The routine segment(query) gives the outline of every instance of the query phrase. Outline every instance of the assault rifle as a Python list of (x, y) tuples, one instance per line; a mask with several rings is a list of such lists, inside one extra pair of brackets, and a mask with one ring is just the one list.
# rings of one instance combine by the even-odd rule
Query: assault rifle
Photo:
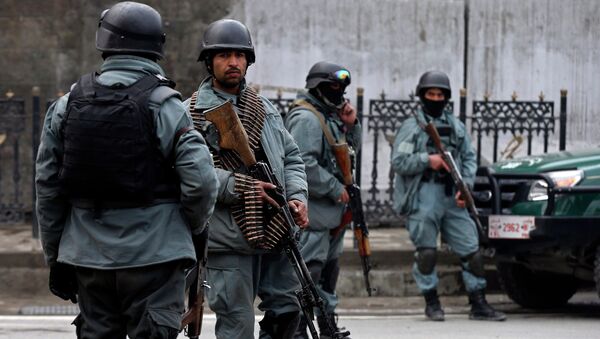
[(479, 219), (479, 215), (469, 188), (465, 183), (453, 157), (451, 152), (447, 151), (442, 143), (438, 131), (433, 122), (428, 122), (426, 125), (419, 121), (419, 117), (415, 116), (420, 126), (429, 136), (433, 142), (436, 149), (450, 169), (450, 174), (454, 184), (460, 192), (462, 198), (465, 202), (465, 205), (472, 217), (476, 225), (480, 243), (485, 245), (489, 243), (489, 239), (485, 233), (482, 225)]
[(369, 238), (368, 236), (369, 232), (364, 217), (360, 188), (354, 183), (351, 170), (351, 160), (348, 145), (345, 143), (332, 144), (331, 147), (336, 159), (338, 165), (342, 173), (345, 187), (350, 197), (350, 211), (352, 215), (352, 227), (358, 246), (358, 250), (361, 261), (366, 288), (369, 297), (374, 290), (370, 284), (369, 273), (372, 267), (370, 261), (371, 251)]
[(187, 272), (186, 277), (186, 289), (189, 288), (188, 297), (188, 308), (184, 313), (181, 327), (185, 330), (185, 335), (191, 339), (198, 339), (201, 332), (203, 314), (204, 292), (204, 288), (210, 288), (206, 281), (206, 274), (208, 231), (208, 227), (206, 227), (202, 234), (198, 236), (200, 243), (194, 245), (196, 253), (197, 263), (194, 267)]
[[(231, 102), (227, 102), (209, 110), (205, 111), (206, 120), (212, 122), (219, 132), (219, 146), (224, 149), (233, 150), (237, 152), (253, 178), (265, 182), (269, 182), (277, 187), (267, 192), (271, 198), (276, 201), (278, 210), (282, 212), (286, 222), (290, 227), (284, 236), (281, 244), (300, 281), (301, 288), (295, 292), (307, 321), (313, 339), (318, 339), (319, 336), (312, 321), (314, 307), (318, 307), (322, 314), (326, 314), (323, 301), (318, 292), (304, 260), (301, 255), (292, 230), (296, 225), (282, 187), (268, 165), (263, 162), (257, 162), (248, 142), (248, 138), (245, 130), (232, 106)], [(329, 331), (333, 334), (332, 338), (337, 339), (349, 338), (350, 331), (338, 332), (334, 323), (327, 317), (327, 324)]]

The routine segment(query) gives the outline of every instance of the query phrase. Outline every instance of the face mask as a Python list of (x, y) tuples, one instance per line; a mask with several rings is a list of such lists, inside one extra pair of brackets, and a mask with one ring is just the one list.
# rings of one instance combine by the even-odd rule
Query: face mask
[(336, 90), (332, 89), (327, 83), (325, 86), (320, 86), (316, 89), (319, 95), (326, 105), (339, 109), (343, 106), (344, 102), (344, 87)]
[(447, 100), (443, 100), (437, 101), (430, 100), (423, 97), (421, 101), (423, 105), (424, 112), (428, 115), (434, 118), (437, 118), (441, 116), (445, 107), (447, 104)]

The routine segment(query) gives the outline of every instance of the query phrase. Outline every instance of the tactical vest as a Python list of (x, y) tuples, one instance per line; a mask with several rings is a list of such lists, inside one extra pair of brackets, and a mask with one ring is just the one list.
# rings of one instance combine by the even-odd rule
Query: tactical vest
[(66, 114), (62, 127), (64, 146), (64, 153), (58, 178), (64, 193), (77, 207), (112, 208), (124, 208), (144, 206), (163, 201), (175, 201), (179, 199), (179, 187), (177, 177), (173, 167), (174, 158), (165, 159), (159, 148), (159, 141), (156, 135), (154, 115), (148, 106), (150, 94), (159, 86), (168, 86), (172, 84), (168, 79), (149, 74), (128, 87), (118, 84), (111, 87), (101, 85), (96, 80), (96, 73), (91, 73), (83, 76), (70, 93)]

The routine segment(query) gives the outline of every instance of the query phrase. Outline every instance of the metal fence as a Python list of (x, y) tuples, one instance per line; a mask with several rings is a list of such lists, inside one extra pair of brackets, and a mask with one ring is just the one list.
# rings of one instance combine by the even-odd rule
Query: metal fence
[[(383, 93), (379, 99), (370, 100), (366, 113), (364, 107), (364, 90), (358, 87), (355, 105), (363, 125), (363, 140), (368, 141), (358, 154), (357, 181), (360, 186), (362, 171), (368, 171), (368, 182), (362, 182), (363, 200), (366, 219), (371, 226), (399, 224), (400, 218), (391, 210), (394, 175), (389, 166), (389, 155), (395, 134), (405, 119), (415, 112), (419, 107), (418, 101), (413, 97), (407, 100), (387, 99)], [(31, 119), (27, 118), (25, 99), (18, 99), (10, 95), (0, 101), (0, 225), (25, 222), (31, 215), (33, 226), (33, 233), (37, 236), (35, 213), (31, 213), (34, 205), (35, 193), (33, 187), (34, 177), (28, 178), (22, 168), (31, 168), (35, 174), (35, 156), (39, 142), (40, 132), (40, 101), (39, 90), (34, 90), (32, 102)], [(538, 101), (518, 101), (515, 94), (509, 101), (474, 100), (472, 106), (471, 115), (467, 115), (467, 102), (466, 91), (462, 90), (459, 100), (459, 117), (470, 128), (477, 151), (479, 164), (482, 157), (482, 142), (491, 136), (493, 143), (492, 154), (487, 157), (495, 162), (498, 158), (498, 140), (501, 135), (520, 135), (527, 140), (527, 154), (531, 154), (533, 140), (539, 138), (543, 140), (544, 152), (548, 152), (548, 140), (559, 126), (559, 150), (565, 150), (566, 134), (566, 113), (567, 91), (561, 91), (560, 114), (556, 116), (554, 102), (544, 100), (542, 94)], [(285, 115), (294, 99), (290, 96), (284, 98), (281, 91), (277, 91), (277, 96), (269, 100)], [(23, 148), (31, 147), (31, 156), (23, 156)], [(451, 102), (448, 109), (452, 110), (455, 104)]]
[[(492, 101), (487, 97), (480, 101), (476, 100), (472, 102), (471, 115), (467, 115), (467, 101), (466, 90), (461, 90), (459, 101), (459, 119), (469, 127), (476, 145), (478, 166), (482, 160), (482, 143), (486, 137), (491, 137), (493, 141), (492, 153), (486, 157), (494, 162), (498, 160), (498, 141), (500, 135), (512, 135), (518, 140), (527, 139), (527, 154), (532, 155), (532, 140), (542, 137), (544, 148), (543, 152), (548, 152), (548, 141), (559, 125), (559, 150), (564, 150), (566, 141), (566, 113), (567, 91), (561, 91), (560, 113), (558, 117), (555, 115), (554, 102), (544, 100), (542, 93), (538, 101), (518, 101), (515, 94), (510, 101)], [(372, 147), (368, 150), (363, 148), (363, 152), (369, 152), (370, 162), (367, 164), (365, 157), (360, 156), (361, 164), (359, 168), (370, 171), (370, 181), (362, 186), (365, 215), (368, 223), (373, 226), (382, 225), (396, 225), (402, 222), (401, 218), (393, 211), (392, 204), (394, 173), (389, 165), (389, 156), (395, 135), (404, 120), (413, 114), (420, 106), (413, 96), (408, 100), (387, 99), (383, 93), (380, 99), (370, 100), (368, 112), (362, 116), (362, 124), (366, 127), (363, 132), (363, 140), (372, 140)], [(362, 109), (362, 98), (360, 94), (357, 101)], [(448, 110), (453, 110), (453, 106), (450, 102)]]
[(555, 116), (554, 101), (544, 101), (544, 97), (541, 93), (538, 101), (517, 101), (515, 93), (510, 101), (490, 101), (487, 97), (480, 101), (473, 101), (472, 108), (472, 116), (466, 118), (471, 121), (471, 132), (476, 138), (478, 154), (478, 164), (481, 163), (482, 140), (484, 136), (491, 136), (493, 140), (492, 162), (496, 162), (498, 158), (498, 139), (501, 134), (509, 134), (515, 136), (519, 143), (523, 141), (523, 136), (527, 137), (527, 154), (531, 156), (533, 139), (541, 136), (543, 140), (543, 153), (548, 152), (548, 142), (551, 134), (555, 132), (555, 128), (558, 119), (559, 131), (559, 150), (564, 150), (566, 142), (566, 108), (567, 94), (566, 90), (562, 90), (559, 116)]
[[(4, 98), (0, 98), (0, 221), (1, 225), (21, 224), (29, 218), (34, 205), (35, 195), (33, 187), (34, 159), (39, 141), (39, 90), (34, 87), (32, 109), (37, 115), (37, 119), (32, 115), (27, 114), (25, 99), (21, 98), (15, 98), (13, 93), (9, 91)], [(31, 177), (26, 176), (31, 173)]]

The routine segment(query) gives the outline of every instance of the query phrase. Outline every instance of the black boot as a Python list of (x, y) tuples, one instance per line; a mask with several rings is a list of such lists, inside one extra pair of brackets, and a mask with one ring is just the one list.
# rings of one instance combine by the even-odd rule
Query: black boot
[(342, 333), (342, 337), (345, 338), (350, 339), (349, 335), (350, 333), (343, 328), (339, 328), (337, 325), (336, 316), (338, 316), (334, 313), (329, 313), (325, 316), (321, 315), (317, 317), (318, 326), (319, 326), (320, 339), (330, 339), (334, 338), (333, 334), (330, 329), (328, 325), (328, 320), (333, 326), (333, 330), (337, 333)]
[(295, 333), (293, 338), (296, 339), (310, 339), (310, 338), (307, 331), (307, 327), (308, 325), (306, 319), (302, 314), (300, 320), (298, 327), (298, 328)]
[(332, 338), (333, 334), (330, 329), (327, 320), (326, 315), (321, 315), (317, 317), (318, 327), (319, 327), (320, 339), (328, 339)]
[[(296, 331), (298, 324), (300, 321), (300, 316), (299, 312), (292, 312), (284, 313), (276, 317), (269, 311), (267, 311), (263, 319), (259, 323), (261, 331), (267, 334), (272, 339), (292, 339)], [(263, 333), (261, 333), (261, 337), (263, 337)]]
[(440, 302), (437, 293), (435, 289), (422, 292), (426, 302), (425, 314), (428, 319), (435, 321), (444, 321), (444, 311), (442, 310)]
[(469, 293), (469, 301), (471, 305), (471, 310), (469, 315), (469, 319), (474, 320), (501, 321), (506, 320), (506, 316), (503, 312), (497, 311), (488, 304), (485, 298), (484, 290), (478, 290), (473, 292)]

